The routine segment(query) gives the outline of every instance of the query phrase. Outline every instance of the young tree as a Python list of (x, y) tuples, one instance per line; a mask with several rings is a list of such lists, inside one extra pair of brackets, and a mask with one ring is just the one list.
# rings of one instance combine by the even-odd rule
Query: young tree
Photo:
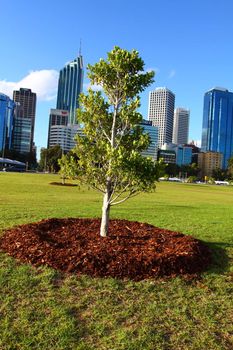
[(59, 173), (61, 176), (63, 186), (64, 185), (66, 179), (73, 179), (77, 178), (78, 174), (78, 172), (77, 163), (75, 159), (71, 154), (66, 154), (68, 155), (64, 155), (58, 160), (58, 164), (60, 167)]
[(153, 82), (154, 72), (143, 72), (144, 63), (136, 50), (128, 51), (115, 47), (109, 54), (106, 60), (102, 59), (94, 65), (88, 65), (88, 76), (92, 85), (98, 85), (103, 91), (94, 91), (90, 88), (87, 95), (82, 94), (80, 98), (81, 108), (78, 112), (78, 119), (84, 126), (84, 137), (77, 136), (77, 144), (73, 151), (77, 154), (80, 180), (103, 193), (102, 219), (100, 232), (101, 236), (107, 236), (108, 231), (110, 207), (120, 203), (142, 191), (149, 191), (155, 188), (155, 182), (159, 176), (159, 165), (150, 158), (146, 158), (141, 155), (141, 151), (148, 148), (150, 141), (148, 136), (139, 125), (142, 119), (141, 114), (137, 111), (140, 105), (139, 93)]

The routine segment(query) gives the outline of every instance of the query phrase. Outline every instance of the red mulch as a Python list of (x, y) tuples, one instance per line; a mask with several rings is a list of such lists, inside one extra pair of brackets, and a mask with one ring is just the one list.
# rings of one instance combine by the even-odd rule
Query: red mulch
[(211, 256), (210, 249), (198, 240), (180, 233), (158, 228), (148, 224), (123, 220), (110, 220), (109, 236), (105, 238), (99, 236), (100, 219), (81, 219), (69, 218), (67, 219), (49, 219), (38, 222), (12, 228), (6, 231), (0, 240), (0, 249), (23, 262), (37, 266), (45, 264), (61, 271), (79, 274), (85, 274), (98, 277), (107, 277), (126, 278), (136, 280), (158, 277), (184, 275), (193, 276), (206, 269), (210, 262)]

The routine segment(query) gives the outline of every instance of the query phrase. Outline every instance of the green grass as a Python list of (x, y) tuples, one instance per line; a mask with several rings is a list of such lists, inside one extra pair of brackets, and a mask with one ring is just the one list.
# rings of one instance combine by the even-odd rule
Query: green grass
[[(3, 253), (0, 254), (0, 350), (52, 349), (99, 350), (155, 350), (159, 349), (190, 350), (212, 350), (233, 349), (233, 188), (220, 186), (159, 183), (155, 193), (141, 195), (112, 209), (110, 217), (148, 222), (157, 226), (179, 231), (192, 235), (207, 242), (214, 251), (214, 263), (199, 281), (192, 282), (177, 278), (163, 281), (159, 280), (135, 282), (110, 279), (95, 279), (85, 276), (80, 277), (63, 275), (47, 267), (36, 268), (21, 264)], [(84, 188), (52, 186), (48, 183), (59, 179), (56, 175), (22, 174), (0, 173), (0, 211), (0, 229), (51, 217), (100, 217), (102, 200), (99, 194)]]

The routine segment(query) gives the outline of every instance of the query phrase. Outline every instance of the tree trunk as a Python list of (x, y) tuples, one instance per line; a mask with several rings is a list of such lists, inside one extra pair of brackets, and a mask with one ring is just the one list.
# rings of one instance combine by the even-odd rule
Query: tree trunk
[(100, 232), (100, 236), (105, 237), (107, 236), (108, 232), (109, 223), (110, 209), (110, 199), (111, 193), (110, 189), (111, 187), (111, 183), (108, 183), (106, 190), (106, 192), (103, 199), (102, 214), (101, 225)]

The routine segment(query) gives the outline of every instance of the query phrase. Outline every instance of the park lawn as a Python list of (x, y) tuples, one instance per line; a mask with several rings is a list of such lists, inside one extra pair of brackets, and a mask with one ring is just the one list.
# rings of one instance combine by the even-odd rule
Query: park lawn
[[(112, 208), (111, 217), (151, 223), (156, 226), (179, 231), (203, 240), (214, 250), (214, 261), (210, 269), (198, 281), (188, 281), (181, 278), (162, 280), (152, 280), (137, 282), (65, 275), (46, 267), (34, 268), (29, 265), (21, 264), (5, 254), (0, 253), (0, 349), (18, 350), (37, 349), (68, 349), (145, 350), (170, 349), (174, 350), (233, 349), (233, 202), (233, 187), (171, 183), (158, 183), (156, 193), (142, 194), (118, 206)], [(52, 186), (50, 182), (59, 180), (58, 175), (42, 174), (32, 174), (0, 173), (0, 204), (1, 208), (0, 229), (52, 217), (100, 217), (102, 199), (99, 194), (87, 188)]]

